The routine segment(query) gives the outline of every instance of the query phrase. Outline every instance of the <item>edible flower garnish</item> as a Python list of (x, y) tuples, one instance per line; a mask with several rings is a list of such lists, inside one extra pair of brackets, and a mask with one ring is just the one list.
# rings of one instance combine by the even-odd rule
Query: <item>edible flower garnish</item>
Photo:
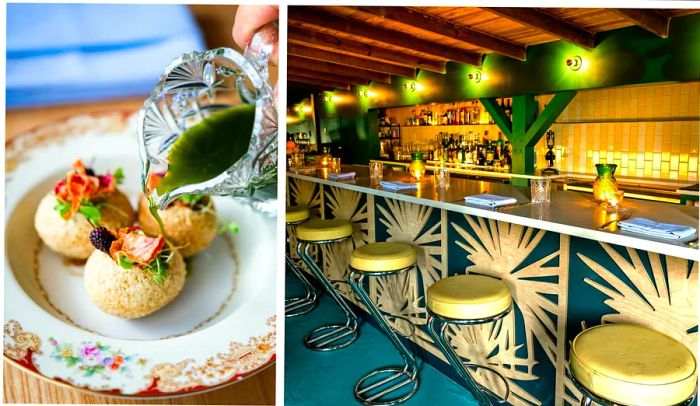
[(121, 183), (123, 176), (123, 171), (119, 167), (113, 174), (99, 175), (94, 175), (93, 171), (85, 168), (81, 160), (76, 160), (72, 165), (74, 170), (67, 173), (66, 178), (56, 183), (53, 192), (57, 199), (57, 203), (53, 210), (57, 210), (64, 220), (68, 220), (77, 212), (83, 214), (93, 225), (97, 225), (101, 218), (100, 205), (96, 204), (98, 199), (115, 191), (117, 184)]
[(158, 284), (163, 284), (167, 276), (168, 265), (172, 256), (172, 252), (165, 244), (165, 238), (161, 235), (154, 237), (150, 237), (137, 227), (120, 228), (117, 234), (116, 240), (111, 243), (110, 250), (110, 255), (122, 268), (127, 269), (137, 268), (149, 273), (152, 280)]

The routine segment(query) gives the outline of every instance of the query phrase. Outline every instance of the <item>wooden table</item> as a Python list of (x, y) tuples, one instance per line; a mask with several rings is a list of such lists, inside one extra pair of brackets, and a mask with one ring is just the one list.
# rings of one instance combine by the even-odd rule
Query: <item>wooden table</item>
[[(78, 403), (101, 404), (128, 404), (139, 403), (172, 404), (242, 404), (271, 405), (275, 403), (275, 364), (263, 371), (239, 383), (206, 393), (178, 398), (141, 401), (93, 395), (57, 386), (30, 375), (4, 362), (4, 403)], [(121, 111), (135, 111), (142, 105), (146, 95), (140, 97), (85, 104), (67, 105), (8, 111), (6, 115), (6, 140), (9, 140), (21, 133), (51, 122), (82, 114)]]

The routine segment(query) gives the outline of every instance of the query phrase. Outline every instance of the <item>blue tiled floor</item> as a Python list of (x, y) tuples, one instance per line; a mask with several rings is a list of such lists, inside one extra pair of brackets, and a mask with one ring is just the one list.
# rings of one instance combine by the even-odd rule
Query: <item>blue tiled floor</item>
[[(369, 323), (362, 323), (359, 338), (352, 344), (344, 349), (328, 352), (309, 351), (302, 343), (304, 335), (315, 327), (325, 323), (342, 320), (341, 314), (327, 295), (322, 295), (319, 306), (313, 311), (305, 315), (285, 319), (285, 405), (295, 406), (300, 405), (359, 405), (353, 395), (353, 388), (356, 381), (369, 371), (381, 366), (398, 364), (402, 361), (395, 349), (384, 335)], [(420, 386), (416, 394), (403, 405), (477, 405), (468, 392), (428, 364), (420, 360)], [(287, 274), (287, 296), (299, 292), (296, 280)]]

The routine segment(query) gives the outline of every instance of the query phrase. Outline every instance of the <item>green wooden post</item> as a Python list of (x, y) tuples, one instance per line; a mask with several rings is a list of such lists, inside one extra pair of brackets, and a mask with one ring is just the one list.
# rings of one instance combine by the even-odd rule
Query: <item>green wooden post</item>
[[(521, 95), (513, 97), (512, 108), (512, 136), (510, 140), (512, 151), (512, 163), (511, 172), (519, 174), (534, 174), (534, 147), (528, 147), (527, 131), (530, 126), (536, 119), (537, 108), (537, 104), (533, 95)], [(510, 182), (515, 185), (524, 186), (528, 185), (527, 179), (513, 178)]]
[[(546, 131), (576, 95), (575, 91), (558, 92), (538, 117), (537, 114), (537, 104), (533, 95), (522, 95), (513, 97), (513, 107), (512, 122), (498, 104), (495, 98), (485, 98), (480, 100), (504, 134), (510, 141), (513, 157), (512, 172), (519, 174), (534, 174), (535, 156), (534, 147)], [(511, 183), (515, 185), (528, 186), (528, 179), (512, 178)]]
[(499, 105), (496, 98), (483, 98), (479, 100), (491, 116), (502, 132), (506, 138), (510, 139), (512, 135), (512, 123), (510, 119), (505, 112)]

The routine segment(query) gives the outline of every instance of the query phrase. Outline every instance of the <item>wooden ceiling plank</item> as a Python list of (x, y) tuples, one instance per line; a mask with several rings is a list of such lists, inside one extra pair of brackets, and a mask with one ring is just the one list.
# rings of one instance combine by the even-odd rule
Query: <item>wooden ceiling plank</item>
[(670, 17), (662, 15), (654, 10), (648, 9), (613, 9), (614, 12), (626, 20), (629, 21), (645, 30), (663, 38), (667, 38), (668, 36)]
[(359, 7), (362, 11), (376, 15), (387, 19), (441, 35), (466, 43), (490, 50), (496, 53), (514, 58), (520, 60), (525, 60), (526, 51), (524, 47), (500, 38), (488, 35), (434, 16), (404, 7)]
[(313, 79), (321, 77), (325, 80), (329, 80), (333, 82), (344, 83), (359, 86), (366, 86), (370, 83), (368, 79), (341, 75), (335, 73), (327, 72), (321, 75), (318, 71), (309, 70), (296, 67), (288, 66), (287, 71), (289, 75), (300, 77), (307, 77)]
[(594, 35), (588, 31), (570, 23), (535, 9), (529, 8), (491, 7), (482, 7), (484, 9), (508, 19), (557, 37), (561, 39), (581, 46), (587, 49), (593, 49), (595, 45), (594, 40)]
[(419, 68), (425, 70), (443, 74), (445, 73), (445, 63), (441, 61), (432, 60), (413, 55), (390, 50), (356, 41), (343, 38), (294, 26), (288, 26), (288, 40), (295, 43), (299, 43), (314, 47), (320, 47), (333, 50), (337, 50), (345, 52), (412, 68)]
[(332, 52), (292, 43), (288, 43), (288, 54), (338, 64), (394, 75), (411, 78), (416, 78), (416, 70), (412, 68), (384, 63), (372, 60)]
[(318, 76), (319, 73), (324, 74), (327, 72), (353, 77), (362, 78), (377, 82), (389, 84), (391, 83), (391, 76), (387, 74), (337, 64), (304, 58), (292, 55), (288, 55), (287, 60), (288, 66), (293, 67), (316, 71)]
[(379, 27), (357, 20), (351, 20), (314, 9), (294, 7), (290, 7), (288, 11), (288, 19), (293, 22), (299, 22), (353, 35), (359, 37), (365, 38), (403, 48), (408, 49), (453, 61), (475, 66), (481, 66), (482, 60), (482, 55), (477, 53), (443, 45), (434, 42), (428, 41), (400, 32)]
[(287, 80), (294, 83), (301, 84), (310, 85), (317, 88), (320, 87), (325, 87), (337, 89), (349, 90), (350, 86), (346, 83), (342, 83), (321, 79), (317, 79), (300, 76), (288, 75)]

